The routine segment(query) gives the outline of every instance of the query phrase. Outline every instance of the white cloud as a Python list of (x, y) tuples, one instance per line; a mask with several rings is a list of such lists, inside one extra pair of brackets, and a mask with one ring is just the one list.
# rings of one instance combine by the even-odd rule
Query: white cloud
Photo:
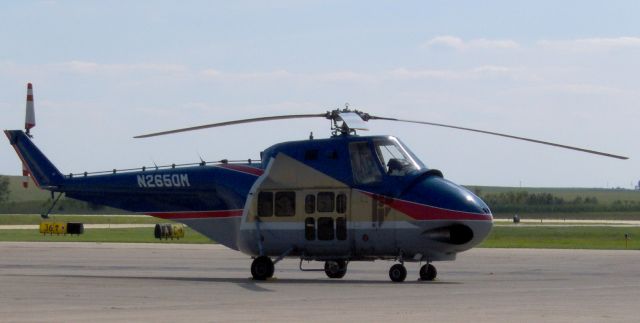
[(460, 80), (475, 79), (499, 75), (508, 76), (514, 76), (521, 73), (524, 69), (504, 66), (488, 65), (483, 65), (474, 68), (461, 70), (441, 69), (418, 69), (398, 68), (388, 72), (387, 74), (390, 78), (397, 79), (430, 79), (453, 80)]
[(512, 40), (495, 40), (482, 38), (465, 41), (459, 37), (448, 35), (443, 35), (441, 36), (437, 36), (426, 42), (423, 46), (425, 48), (449, 48), (461, 51), (479, 49), (483, 50), (500, 49), (516, 49), (520, 47), (518, 43)]
[(512, 40), (497, 40), (481, 39), (472, 40), (467, 43), (467, 47), (472, 49), (476, 48), (485, 49), (515, 49), (519, 48), (519, 44)]
[(376, 77), (372, 74), (355, 72), (347, 70), (316, 73), (297, 73), (286, 70), (278, 70), (263, 72), (253, 72), (247, 73), (239, 72), (225, 72), (212, 68), (201, 70), (200, 75), (208, 79), (239, 81), (280, 81), (282, 80), (308, 82), (366, 82), (375, 81)]
[(59, 67), (66, 70), (79, 73), (96, 74), (125, 74), (131, 72), (138, 72), (142, 71), (166, 73), (181, 73), (189, 71), (186, 66), (177, 64), (154, 64), (150, 63), (132, 64), (107, 64), (85, 61), (70, 61), (56, 65)]
[(484, 65), (472, 69), (471, 71), (475, 73), (484, 74), (486, 74), (493, 73), (491, 74), (509, 73), (514, 71), (514, 69), (509, 67), (503, 66), (488, 65)]
[(350, 82), (369, 82), (374, 81), (377, 79), (375, 75), (368, 73), (360, 73), (352, 71), (337, 71), (335, 72), (321, 73), (314, 75), (310, 79), (325, 82), (332, 82), (337, 81), (341, 82), (345, 81)]
[(211, 79), (227, 80), (236, 81), (270, 81), (286, 79), (294, 77), (294, 75), (288, 71), (284, 70), (278, 70), (266, 72), (255, 72), (243, 73), (225, 72), (211, 68), (200, 71), (200, 75), (206, 78)]
[(574, 94), (582, 96), (587, 95), (598, 95), (615, 97), (616, 96), (620, 96), (628, 94), (626, 91), (615, 87), (584, 83), (558, 83), (556, 84), (551, 84), (534, 86), (529, 88), (537, 93), (557, 93)]
[(393, 70), (388, 73), (389, 77), (396, 79), (438, 79), (451, 80), (463, 78), (463, 74), (452, 70), (438, 69), (418, 69), (398, 68)]
[(620, 49), (640, 48), (640, 37), (614, 37), (612, 38), (590, 38), (567, 40), (542, 40), (538, 42), (538, 45), (543, 48), (558, 50), (579, 51), (604, 51)]
[(436, 47), (448, 47), (460, 50), (464, 49), (465, 45), (463, 40), (457, 37), (444, 35), (446, 36), (437, 36), (428, 41), (424, 46), (425, 48)]

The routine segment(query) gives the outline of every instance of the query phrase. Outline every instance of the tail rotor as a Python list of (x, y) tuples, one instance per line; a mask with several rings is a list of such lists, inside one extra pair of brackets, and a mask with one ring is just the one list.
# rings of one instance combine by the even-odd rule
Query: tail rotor
[[(30, 131), (36, 125), (35, 118), (34, 104), (33, 91), (32, 83), (28, 83), (27, 86), (26, 107), (25, 122), (25, 134), (30, 138), (34, 138)], [(22, 185), (25, 189), (28, 188), (29, 180), (30, 173), (26, 165), (23, 162), (22, 166), (22, 170), (23, 178)]]

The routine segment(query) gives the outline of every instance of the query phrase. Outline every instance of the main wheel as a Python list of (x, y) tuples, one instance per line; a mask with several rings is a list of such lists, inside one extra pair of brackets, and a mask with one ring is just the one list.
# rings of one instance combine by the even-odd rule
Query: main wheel
[(265, 280), (273, 276), (274, 272), (274, 265), (272, 261), (269, 257), (265, 256), (261, 256), (254, 259), (251, 266), (251, 273), (254, 280)]
[(400, 264), (396, 264), (391, 267), (389, 271), (389, 275), (390, 279), (394, 282), (402, 282), (406, 279), (407, 273), (407, 271), (404, 265)]
[(437, 275), (437, 271), (435, 267), (431, 264), (426, 264), (421, 267), (420, 272), (420, 279), (426, 281), (434, 281)]
[(344, 277), (347, 271), (347, 264), (345, 260), (335, 260), (333, 261), (326, 261), (325, 264), (324, 269), (326, 274), (329, 278), (333, 278), (337, 279), (342, 278)]

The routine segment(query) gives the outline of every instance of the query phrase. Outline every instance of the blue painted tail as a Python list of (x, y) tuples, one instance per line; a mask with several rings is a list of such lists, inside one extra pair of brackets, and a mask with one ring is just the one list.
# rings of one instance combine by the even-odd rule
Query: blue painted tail
[(36, 146), (26, 134), (21, 130), (6, 130), (4, 131), (10, 142), (16, 151), (19, 157), (26, 166), (33, 177), (36, 183), (40, 188), (54, 190), (59, 186), (63, 184), (65, 180), (63, 175), (58, 170)]

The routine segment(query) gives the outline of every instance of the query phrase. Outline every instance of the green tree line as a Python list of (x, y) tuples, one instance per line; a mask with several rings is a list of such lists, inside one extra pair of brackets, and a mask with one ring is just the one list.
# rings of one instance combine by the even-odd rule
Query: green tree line
[(548, 193), (530, 193), (526, 191), (511, 191), (499, 193), (495, 193), (483, 194), (480, 190), (476, 190), (476, 194), (484, 200), (489, 206), (493, 212), (597, 212), (613, 212), (640, 211), (640, 202), (624, 200), (616, 200), (611, 203), (605, 204), (598, 201), (597, 197), (591, 196), (577, 196), (572, 199), (568, 199)]

